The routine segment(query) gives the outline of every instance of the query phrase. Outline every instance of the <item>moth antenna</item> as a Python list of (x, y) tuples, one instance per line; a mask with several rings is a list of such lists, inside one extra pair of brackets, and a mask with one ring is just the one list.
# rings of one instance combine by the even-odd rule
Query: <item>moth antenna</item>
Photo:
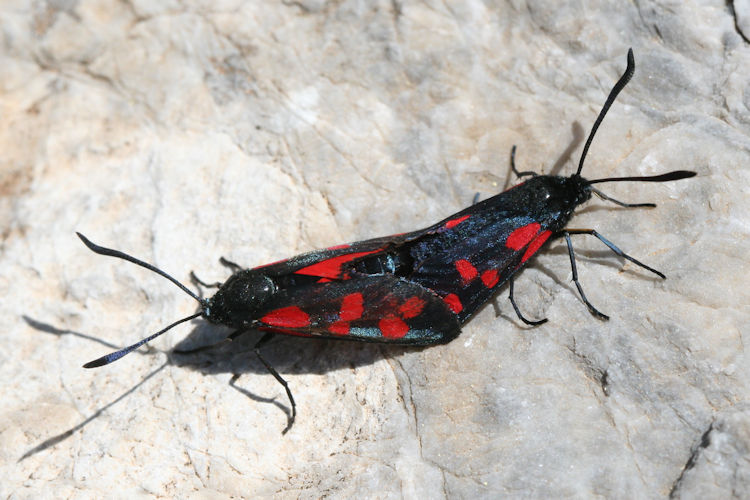
[(77, 235), (86, 246), (92, 251), (97, 254), (119, 258), (130, 262), (156, 273), (169, 280), (176, 285), (202, 305), (205, 302), (184, 285), (170, 275), (154, 266), (118, 250), (107, 248), (97, 245), (92, 242), (86, 237), (77, 231)]
[(206, 301), (201, 299), (193, 292), (184, 285), (170, 275), (154, 266), (125, 253), (120, 251), (96, 245), (80, 233), (76, 232), (77, 235), (86, 246), (92, 251), (97, 254), (119, 258), (135, 264), (154, 272), (167, 279), (176, 285), (186, 293), (200, 303), (201, 307), (201, 311), (181, 319), (164, 328), (158, 332), (147, 337), (125, 348), (101, 357), (85, 364), (83, 368), (93, 368), (102, 366), (113, 362), (126, 355), (178, 325), (203, 315), (206, 305)]
[(660, 175), (648, 176), (617, 177), (589, 180), (588, 185), (592, 184), (608, 182), (635, 181), (648, 182), (665, 182), (679, 180), (694, 177), (697, 173), (693, 171), (677, 170)]
[(632, 48), (629, 48), (627, 56), (627, 66), (625, 71), (610, 92), (593, 126), (584, 146), (577, 171), (575, 175), (579, 176), (581, 172), (588, 150), (597, 130), (604, 118), (606, 114), (618, 95), (631, 79), (634, 73), (635, 66)]
[[(590, 146), (597, 131), (606, 114), (622, 90), (632, 78), (635, 68), (634, 57), (632, 48), (629, 48), (627, 56), (627, 66), (625, 71), (610, 92), (598, 116), (593, 125), (590, 133), (584, 146), (577, 171), (575, 175), (579, 177)], [(588, 185), (606, 182), (633, 181), (650, 182), (663, 182), (679, 180), (689, 178), (695, 176), (697, 172), (681, 170), (677, 170), (663, 174), (651, 176), (615, 177), (592, 180), (587, 181)], [(649, 204), (641, 204), (641, 206), (646, 206)]]
[(200, 311), (189, 316), (181, 319), (175, 322), (156, 333), (149, 336), (127, 347), (115, 352), (111, 353), (89, 362), (83, 365), (84, 368), (95, 368), (109, 364), (119, 359), (159, 336), (176, 326), (180, 324), (201, 316), (204, 311)]

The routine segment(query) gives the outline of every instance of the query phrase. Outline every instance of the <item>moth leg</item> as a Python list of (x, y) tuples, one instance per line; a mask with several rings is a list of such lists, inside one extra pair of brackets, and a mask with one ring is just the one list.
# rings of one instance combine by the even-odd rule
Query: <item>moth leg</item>
[(223, 257), (220, 257), (219, 262), (224, 266), (228, 268), (234, 273), (235, 273), (242, 270), (243, 268), (238, 264)]
[(656, 204), (652, 203), (638, 203), (634, 204), (630, 203), (625, 203), (615, 199), (605, 194), (599, 190), (595, 188), (591, 188), (594, 193), (600, 198), (604, 200), (609, 201), (619, 206), (627, 208), (639, 208), (643, 207), (652, 208), (656, 207)]
[(511, 149), (510, 156), (510, 164), (512, 172), (519, 178), (526, 176), (531, 176), (533, 177), (538, 175), (536, 172), (530, 171), (519, 172), (516, 167), (515, 163), (516, 145), (513, 145)]
[[(190, 277), (192, 282), (200, 285), (205, 288), (220, 288), (223, 283), (221, 282), (207, 283), (199, 279), (195, 273), (191, 270)], [(220, 256), (219, 262), (224, 266), (230, 269), (234, 273), (235, 273), (243, 269), (241, 266)]]
[(566, 234), (584, 234), (593, 235), (613, 251), (617, 255), (655, 274), (661, 278), (666, 280), (666, 276), (662, 273), (646, 265), (634, 258), (626, 254), (616, 246), (596, 231), (592, 229), (566, 229)]
[[(260, 353), (260, 349), (272, 339), (276, 335), (271, 332), (266, 332), (256, 343), (252, 349), (255, 354), (270, 374), (283, 386), (285, 390), (291, 405), (291, 415), (285, 428), (282, 432), (283, 435), (290, 429), (294, 422), (296, 415), (296, 404), (288, 384), (272, 366), (265, 359)], [(220, 344), (235, 340), (235, 339), (251, 330), (245, 329), (241, 329), (232, 333), (219, 342), (212, 344), (188, 350), (173, 350), (178, 354), (192, 354), (214, 348)], [(235, 373), (230, 381), (230, 385), (234, 384), (240, 375)]]
[[(527, 176), (531, 176), (533, 177), (538, 175), (536, 172), (530, 171), (519, 172), (516, 167), (515, 163), (516, 145), (512, 145), (510, 153), (510, 166), (513, 173), (519, 178)], [(479, 201), (479, 193), (476, 193), (471, 204), (474, 205)]]
[(192, 282), (201, 286), (205, 288), (219, 288), (222, 284), (221, 282), (209, 283), (207, 283), (199, 279), (196, 274), (192, 271), (190, 272), (190, 276), (191, 282)]
[(566, 240), (568, 248), (572, 271), (572, 278), (580, 294), (583, 301), (593, 315), (603, 320), (607, 320), (610, 318), (598, 310), (589, 302), (585, 295), (578, 279), (578, 275), (575, 261), (574, 252), (570, 236), (570, 231), (576, 231), (574, 230), (564, 230), (562, 233)]
[(509, 280), (509, 298), (512, 305), (519, 319), (526, 324), (530, 326), (537, 326), (545, 323), (549, 320), (545, 318), (539, 320), (529, 320), (524, 317), (521, 313), (519, 308), (516, 303), (514, 297), (514, 281), (512, 276)]
[(288, 419), (287, 425), (282, 432), (283, 435), (291, 428), (295, 420), (296, 414), (296, 404), (291, 391), (285, 379), (281, 377), (279, 373), (270, 365), (260, 353), (260, 349), (272, 339), (276, 335), (272, 332), (268, 332), (263, 335), (253, 348), (254, 353), (263, 364), (269, 373), (283, 386), (285, 390), (291, 405), (291, 415)]

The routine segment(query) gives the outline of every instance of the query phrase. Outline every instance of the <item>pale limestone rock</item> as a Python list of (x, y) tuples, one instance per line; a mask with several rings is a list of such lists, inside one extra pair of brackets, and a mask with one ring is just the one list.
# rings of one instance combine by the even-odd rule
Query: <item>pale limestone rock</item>
[[(116, 496), (342, 498), (654, 497), (745, 498), (750, 494), (748, 407), (750, 397), (748, 257), (750, 215), (750, 54), (747, 3), (664, 2), (472, 1), (449, 3), (355, 2), (132, 2), (74, 0), (0, 4), (0, 221), (3, 229), (0, 249), (2, 414), (0, 420), (0, 494), (16, 498)], [(517, 299), (529, 317), (549, 316), (550, 322), (533, 330), (518, 324), (503, 291), (498, 300), (501, 316), (489, 305), (448, 345), (421, 350), (283, 338), (266, 348), (267, 357), (288, 380), (298, 402), (298, 423), (284, 436), (286, 400), (282, 389), (247, 350), (253, 339), (192, 357), (167, 357), (176, 344), (201, 345), (228, 333), (199, 323), (177, 329), (145, 349), (99, 371), (82, 370), (82, 363), (139, 338), (194, 310), (194, 301), (155, 274), (87, 252), (73, 232), (148, 260), (186, 282), (191, 269), (208, 282), (226, 278), (219, 255), (251, 267), (323, 246), (420, 228), (468, 205), (477, 190), (484, 198), (507, 187), (509, 147), (517, 143), (520, 167), (571, 174), (581, 146), (563, 163), (577, 125), (587, 132), (620, 72), (632, 45), (637, 72), (601, 127), (583, 173), (590, 178), (694, 169), (698, 178), (664, 185), (609, 185), (605, 191), (622, 200), (658, 202), (655, 210), (623, 210), (595, 200), (575, 217), (573, 227), (594, 227), (630, 253), (668, 274), (662, 282), (619, 260), (592, 238), (576, 239), (580, 278), (591, 301), (613, 317), (606, 324), (590, 316), (574, 291), (565, 247), (555, 244), (517, 279)], [(236, 385), (251, 398), (226, 384), (234, 371), (244, 374)], [(56, 436), (55, 445), (18, 459)]]

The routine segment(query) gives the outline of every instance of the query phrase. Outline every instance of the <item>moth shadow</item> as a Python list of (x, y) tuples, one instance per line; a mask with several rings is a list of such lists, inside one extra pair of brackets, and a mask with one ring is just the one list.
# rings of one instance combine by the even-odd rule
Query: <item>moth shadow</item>
[[(294, 407), (292, 399), (294, 384), (288, 387), (284, 381), (289, 381), (290, 376), (302, 374), (321, 374), (342, 369), (353, 370), (385, 358), (424, 348), (409, 346), (393, 346), (348, 340), (321, 339), (283, 335), (278, 335), (260, 349), (262, 360), (255, 354), (255, 346), (264, 336), (263, 332), (249, 331), (227, 342), (227, 337), (232, 331), (224, 327), (204, 323), (196, 326), (186, 338), (177, 344), (169, 356), (173, 364), (209, 375), (233, 373), (228, 385), (254, 402), (274, 405), (287, 415), (287, 425), (281, 433), (285, 434), (294, 422)], [(252, 390), (253, 381), (243, 380), (238, 386), (237, 381), (240, 376), (247, 374), (276, 378), (288, 392), (288, 398), (283, 396), (283, 391), (274, 391), (275, 396), (264, 396)]]
[[(231, 330), (203, 322), (196, 325), (186, 338), (176, 344), (175, 348), (165, 352), (167, 359), (132, 387), (111, 399), (71, 428), (44, 440), (24, 453), (17, 461), (20, 462), (47, 449), (55, 446), (77, 433), (112, 407), (136, 391), (149, 380), (170, 365), (198, 371), (207, 375), (230, 373), (235, 375), (256, 374), (263, 376), (272, 376), (254, 353), (253, 347), (263, 334), (251, 331), (231, 342), (222, 342)], [(425, 347), (397, 346), (349, 341), (323, 340), (280, 335), (262, 349), (263, 356), (282, 376), (311, 373), (320, 374), (344, 368), (353, 369), (410, 351), (420, 350)], [(68, 335), (100, 344), (108, 351), (118, 350), (122, 347), (87, 334), (54, 325), (22, 314), (22, 318), (31, 329), (60, 338)], [(289, 415), (288, 402), (278, 397), (264, 397), (234, 385), (235, 377), (229, 383), (243, 395), (256, 402), (273, 404)], [(131, 355), (152, 356), (164, 351), (148, 346), (132, 352)], [(180, 354), (174, 351), (212, 345), (217, 344), (196, 353)]]
[[(318, 375), (342, 369), (355, 369), (372, 364), (383, 359), (396, 356), (406, 352), (425, 349), (419, 346), (389, 345), (343, 339), (324, 339), (283, 335), (278, 335), (260, 349), (264, 359), (283, 376), (288, 375), (313, 374)], [(207, 375), (226, 373), (269, 375), (268, 370), (254, 353), (254, 346), (264, 334), (257, 331), (249, 331), (231, 341), (226, 341), (227, 336), (232, 333), (231, 329), (202, 322), (195, 327), (182, 341), (178, 342), (170, 356), (173, 364), (200, 372)], [(180, 351), (189, 351), (200, 348), (200, 352), (181, 353)]]
[[(546, 175), (560, 175), (561, 170), (572, 160), (572, 155), (584, 140), (585, 136), (585, 132), (580, 122), (576, 121), (571, 123), (571, 140), (552, 165)], [(513, 171), (509, 169), (506, 177), (504, 186), (506, 189), (514, 184), (517, 180)], [(523, 156), (523, 151), (519, 151), (519, 158)], [(520, 170), (527, 170), (527, 167), (521, 166)], [(520, 160), (521, 165), (524, 162)]]

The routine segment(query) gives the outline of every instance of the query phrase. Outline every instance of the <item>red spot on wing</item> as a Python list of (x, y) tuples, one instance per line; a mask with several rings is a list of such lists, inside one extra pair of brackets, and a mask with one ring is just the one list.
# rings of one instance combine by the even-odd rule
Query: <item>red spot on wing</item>
[(552, 234), (550, 230), (546, 230), (535, 237), (526, 250), (522, 258), (521, 263), (525, 262), (536, 253), (539, 249)]
[(307, 326), (310, 324), (310, 319), (309, 315), (296, 306), (291, 306), (274, 310), (268, 313), (261, 318), (261, 321), (271, 326), (291, 328), (297, 328)]
[(378, 252), (382, 249), (377, 249), (371, 251), (350, 253), (329, 258), (295, 271), (296, 274), (315, 276), (324, 278), (339, 279), (346, 279), (342, 276), (341, 269), (342, 265), (363, 256)]
[(348, 335), (350, 332), (350, 324), (345, 321), (340, 321), (333, 323), (328, 327), (328, 331), (336, 335)]
[(339, 319), (342, 321), (349, 321), (361, 318), (364, 309), (363, 304), (363, 297), (361, 293), (357, 292), (348, 295), (343, 298), (342, 304), (339, 313)]
[(451, 293), (443, 297), (443, 301), (449, 306), (453, 313), (458, 314), (463, 310), (463, 306), (459, 297), (455, 294)]
[(379, 320), (378, 327), (385, 338), (402, 338), (408, 333), (409, 329), (408, 325), (401, 319), (396, 317), (389, 317)]
[(454, 227), (469, 218), (470, 218), (470, 215), (464, 215), (464, 216), (453, 219), (448, 221), (444, 224), (444, 228), (446, 229), (450, 229)]
[(463, 280), (467, 282), (472, 280), (478, 276), (477, 269), (468, 261), (464, 259), (455, 261), (455, 266), (457, 270), (461, 276)]
[(506, 247), (510, 248), (517, 251), (520, 250), (530, 243), (534, 237), (538, 234), (542, 226), (538, 223), (534, 222), (516, 229), (509, 235), (505, 243)]
[(484, 285), (488, 288), (492, 288), (498, 283), (499, 279), (499, 275), (497, 270), (489, 270), (482, 273), (481, 278)]
[(326, 250), (338, 250), (348, 248), (352, 245), (349, 244), (340, 244), (342, 245), (338, 245), (327, 248)]
[(403, 304), (399, 308), (399, 312), (402, 318), (407, 319), (413, 318), (417, 316), (421, 313), (424, 308), (425, 304), (424, 300), (420, 298), (415, 296), (410, 298)]

